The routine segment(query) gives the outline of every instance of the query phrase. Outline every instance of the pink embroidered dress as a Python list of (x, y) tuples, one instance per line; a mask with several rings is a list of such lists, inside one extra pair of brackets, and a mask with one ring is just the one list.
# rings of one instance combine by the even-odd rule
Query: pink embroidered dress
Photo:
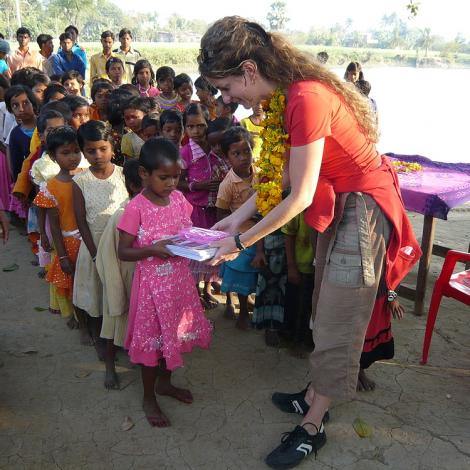
[[(211, 327), (204, 315), (195, 284), (189, 268), (189, 260), (179, 257), (164, 259), (154, 257), (137, 261), (133, 281), (125, 346), (132, 362), (152, 367), (158, 365), (159, 360), (164, 358), (168, 369), (173, 370), (183, 365), (182, 353), (189, 352), (196, 346), (203, 348), (209, 348), (211, 336)], [(176, 234), (179, 230), (191, 226), (191, 207), (180, 191), (173, 191), (170, 196), (169, 206), (159, 206), (154, 204), (141, 194), (132, 199), (126, 207), (117, 228), (122, 231), (136, 236), (135, 247), (147, 246), (160, 239)]]
[[(184, 167), (187, 172), (187, 179), (188, 183), (201, 182), (216, 178), (220, 175), (220, 181), (224, 178), (229, 169), (223, 159), (211, 152), (208, 155), (197, 143), (190, 139), (188, 144), (183, 147), (180, 152)], [(218, 195), (205, 190), (199, 190), (197, 191), (189, 191), (184, 193), (186, 198), (194, 208), (191, 217), (194, 226), (209, 229), (217, 222), (215, 202)], [(219, 267), (216, 266), (212, 267), (204, 263), (200, 263), (196, 261), (192, 261), (190, 265), (193, 274), (197, 282), (202, 281), (210, 282), (218, 280)]]

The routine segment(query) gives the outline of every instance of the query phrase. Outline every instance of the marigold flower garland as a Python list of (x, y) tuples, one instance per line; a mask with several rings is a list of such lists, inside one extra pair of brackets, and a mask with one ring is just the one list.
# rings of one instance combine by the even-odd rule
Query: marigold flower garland
[(408, 162), (396, 160), (392, 160), (392, 163), (396, 172), (399, 173), (404, 173), (417, 172), (422, 170), (422, 165), (418, 163), (414, 162)]
[(266, 117), (262, 123), (263, 128), (260, 133), (262, 140), (262, 145), (259, 159), (256, 164), (259, 170), (257, 175), (258, 183), (254, 186), (257, 190), (257, 198), (256, 203), (259, 213), (263, 216), (267, 215), (273, 208), (281, 202), (282, 198), (282, 175), (284, 160), (284, 155), (288, 148), (287, 140), (289, 135), (284, 132), (284, 114), (286, 103), (285, 96), (281, 89), (277, 89), (273, 94), (269, 102), (269, 107), (266, 113)]

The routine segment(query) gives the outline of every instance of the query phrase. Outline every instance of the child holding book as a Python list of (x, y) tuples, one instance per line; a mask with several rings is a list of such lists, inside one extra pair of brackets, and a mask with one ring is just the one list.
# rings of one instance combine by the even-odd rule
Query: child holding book
[(152, 138), (143, 145), (139, 158), (140, 174), (146, 183), (146, 189), (129, 202), (118, 225), (120, 236), (118, 252), (122, 261), (137, 261), (133, 281), (125, 346), (128, 350), (131, 362), (141, 365), (142, 379), (144, 388), (143, 409), (150, 426), (165, 427), (170, 426), (170, 421), (160, 408), (155, 393), (170, 396), (185, 403), (192, 403), (193, 397), (190, 391), (175, 387), (171, 382), (172, 371), (183, 365), (182, 353), (189, 352), (196, 346), (208, 349), (211, 335), (211, 327), (203, 312), (187, 259), (172, 256), (165, 246), (168, 242), (165, 238), (175, 235), (182, 229), (191, 226), (191, 205), (181, 193), (176, 190), (181, 171), (181, 162), (178, 151), (173, 143), (163, 138)]

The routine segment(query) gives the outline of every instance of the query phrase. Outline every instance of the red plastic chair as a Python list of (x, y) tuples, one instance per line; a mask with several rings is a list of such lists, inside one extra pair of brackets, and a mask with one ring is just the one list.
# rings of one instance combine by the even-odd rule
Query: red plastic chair
[(451, 250), (447, 253), (442, 270), (434, 286), (431, 302), (428, 314), (421, 363), (424, 366), (427, 362), (430, 345), (438, 310), (443, 296), (453, 298), (467, 305), (470, 305), (470, 270), (468, 270), (452, 274), (457, 262), (470, 262), (470, 253), (468, 253)]

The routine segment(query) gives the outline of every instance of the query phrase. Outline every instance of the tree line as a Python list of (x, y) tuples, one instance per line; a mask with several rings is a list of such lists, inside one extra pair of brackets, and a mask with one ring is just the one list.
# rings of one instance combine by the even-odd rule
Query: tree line
[[(57, 36), (70, 24), (74, 24), (79, 28), (82, 41), (98, 41), (102, 31), (109, 30), (116, 32), (123, 27), (131, 27), (136, 42), (197, 42), (209, 24), (203, 20), (186, 18), (176, 13), (164, 22), (159, 17), (157, 12), (145, 13), (126, 13), (108, 0), (20, 0), (22, 23), (29, 28), (34, 36), (44, 32)], [(470, 53), (470, 41), (459, 33), (450, 41), (436, 34), (429, 28), (417, 28), (410, 26), (397, 11), (383, 16), (379, 25), (366, 31), (360, 31), (354, 28), (354, 24), (351, 18), (328, 27), (312, 27), (308, 32), (288, 30), (289, 23), (287, 3), (281, 0), (276, 0), (271, 5), (266, 15), (265, 27), (271, 30), (284, 31), (295, 44), (363, 48), (421, 50), (426, 57), (428, 49), (438, 51), (443, 54)], [(13, 39), (18, 25), (16, 15), (15, 0), (1, 0), (4, 6), (0, 10), (0, 30), (5, 36)]]

